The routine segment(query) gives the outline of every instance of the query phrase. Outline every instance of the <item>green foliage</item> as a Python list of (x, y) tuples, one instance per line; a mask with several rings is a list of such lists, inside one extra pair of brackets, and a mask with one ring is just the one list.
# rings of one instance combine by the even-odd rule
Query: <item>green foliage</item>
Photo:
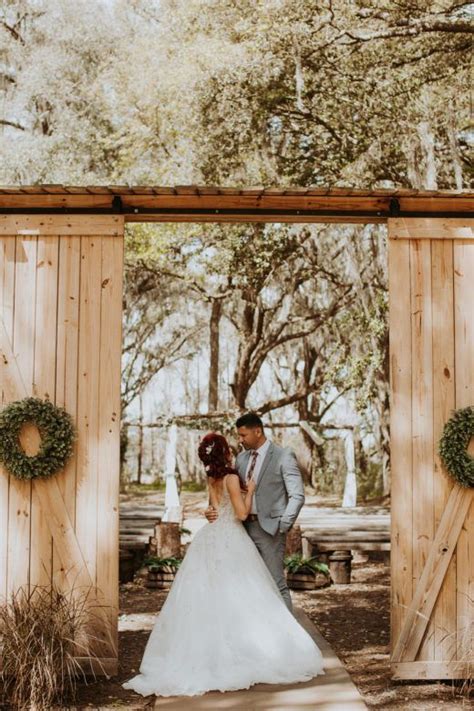
[[(75, 430), (72, 418), (64, 408), (57, 407), (47, 400), (31, 397), (22, 400), (13, 402), (6, 406), (0, 413), (0, 460), (11, 474), (19, 479), (47, 478), (53, 475), (63, 468), (73, 451), (73, 446), (76, 436)], [(22, 448), (19, 437), (23, 426), (28, 423), (32, 423), (37, 426), (41, 436), (41, 442), (39, 452), (33, 456), (28, 456)]]
[(150, 569), (150, 571), (155, 572), (161, 571), (172, 572), (177, 570), (182, 562), (182, 559), (174, 557), (157, 557), (152, 556), (144, 559), (144, 565)]
[(194, 492), (199, 492), (206, 491), (206, 483), (202, 482), (190, 480), (186, 480), (181, 483), (181, 488), (180, 486), (181, 491)]
[[(233, 37), (245, 51), (240, 63), (228, 65), (212, 75), (202, 90), (202, 135), (207, 135), (206, 153), (202, 153), (202, 170), (208, 181), (219, 185), (229, 174), (244, 175), (250, 184), (317, 185), (373, 185), (375, 181), (390, 180), (407, 187), (423, 169), (422, 125), (427, 117), (435, 138), (441, 184), (452, 186), (450, 139), (469, 125), (469, 103), (461, 88), (469, 75), (469, 31), (452, 33), (448, 26), (456, 21), (455, 14), (423, 3), (366, 3), (331, 3), (330, 7), (315, 0), (297, 0), (291, 3), (243, 3), (227, 8), (226, 23), (217, 15), (207, 33)], [(469, 161), (463, 166), (468, 180)], [(197, 11), (190, 6), (187, 16)], [(436, 23), (438, 32), (429, 26)], [(440, 30), (444, 21), (447, 31)]]
[(474, 406), (470, 406), (453, 411), (452, 415), (443, 428), (443, 432), (439, 442), (439, 453), (445, 467), (449, 473), (457, 483), (464, 487), (474, 487), (474, 458), (468, 453), (467, 448), (471, 439), (474, 435)]
[(365, 470), (357, 469), (356, 471), (357, 485), (357, 498), (358, 502), (363, 503), (371, 499), (379, 497), (383, 495), (382, 477), (381, 464), (379, 461), (369, 461)]
[(314, 574), (318, 572), (322, 573), (328, 577), (330, 575), (328, 566), (325, 564), (318, 561), (314, 558), (305, 558), (300, 554), (296, 553), (289, 556), (285, 556), (284, 563), (286, 570), (290, 573), (301, 573)]
[(145, 496), (148, 492), (161, 491), (165, 491), (166, 485), (165, 481), (157, 478), (156, 480), (150, 483), (143, 483), (131, 482), (126, 485), (126, 489), (128, 493), (132, 493), (135, 495), (144, 494)]

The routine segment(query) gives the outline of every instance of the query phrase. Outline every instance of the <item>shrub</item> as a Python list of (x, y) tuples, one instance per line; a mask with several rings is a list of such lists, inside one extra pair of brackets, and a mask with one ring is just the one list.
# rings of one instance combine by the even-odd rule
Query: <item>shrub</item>
[(35, 586), (30, 591), (25, 586), (13, 594), (9, 601), (0, 606), (0, 648), (3, 662), (0, 674), (5, 699), (16, 709), (34, 709), (40, 711), (74, 700), (78, 678), (83, 675), (75, 655), (91, 657), (90, 642), (92, 638), (85, 629), (90, 614), (87, 602), (87, 595), (74, 590), (66, 594), (54, 588)]

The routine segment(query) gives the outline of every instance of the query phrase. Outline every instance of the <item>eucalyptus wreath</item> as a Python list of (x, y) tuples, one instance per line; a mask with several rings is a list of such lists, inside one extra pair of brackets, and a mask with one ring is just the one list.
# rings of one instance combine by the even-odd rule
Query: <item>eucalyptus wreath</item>
[(446, 469), (451, 476), (461, 485), (465, 487), (474, 487), (474, 458), (469, 454), (467, 450), (471, 437), (474, 436), (474, 406), (469, 406), (454, 411), (451, 417), (445, 424), (442, 435), (439, 442), (439, 454)]
[[(63, 468), (72, 453), (76, 434), (72, 418), (65, 409), (54, 405), (50, 401), (32, 397), (28, 397), (22, 400), (15, 401), (7, 405), (0, 413), (0, 460), (9, 473), (18, 479), (25, 480), (50, 477)], [(21, 446), (20, 435), (22, 427), (28, 423), (32, 423), (38, 428), (41, 438), (40, 448), (36, 455), (28, 456)]]

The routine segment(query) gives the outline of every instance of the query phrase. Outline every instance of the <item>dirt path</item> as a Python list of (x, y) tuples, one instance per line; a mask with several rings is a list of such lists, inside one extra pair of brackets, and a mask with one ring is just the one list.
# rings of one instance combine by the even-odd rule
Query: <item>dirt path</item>
[[(302, 607), (331, 645), (348, 670), (369, 707), (379, 709), (421, 709), (425, 710), (473, 708), (473, 700), (450, 683), (395, 683), (390, 679), (389, 662), (389, 568), (380, 563), (354, 565), (353, 582), (348, 586), (336, 586), (311, 592), (292, 592), (296, 604)], [(120, 632), (120, 672), (117, 680), (100, 681), (81, 687), (77, 701), (78, 706), (139, 709), (152, 705), (154, 700), (147, 701), (121, 687), (121, 682), (137, 672), (149, 632)], [(121, 614), (156, 612), (161, 608), (166, 596), (163, 592), (151, 591), (135, 583), (121, 586)]]
[(426, 710), (474, 708), (472, 695), (470, 700), (465, 692), (451, 683), (421, 683), (395, 682), (391, 680), (389, 663), (390, 619), (390, 568), (380, 563), (353, 564), (353, 582), (347, 586), (338, 585), (308, 593), (293, 593), (295, 598), (333, 648), (346, 667), (369, 708), (384, 709)]

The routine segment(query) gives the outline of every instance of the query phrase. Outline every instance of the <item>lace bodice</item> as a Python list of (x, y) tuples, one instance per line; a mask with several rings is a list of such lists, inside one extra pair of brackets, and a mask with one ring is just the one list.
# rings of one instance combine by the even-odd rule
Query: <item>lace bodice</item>
[(226, 486), (224, 481), (224, 483), (221, 500), (218, 506), (218, 518), (221, 520), (237, 520), (235, 514), (233, 506)]

